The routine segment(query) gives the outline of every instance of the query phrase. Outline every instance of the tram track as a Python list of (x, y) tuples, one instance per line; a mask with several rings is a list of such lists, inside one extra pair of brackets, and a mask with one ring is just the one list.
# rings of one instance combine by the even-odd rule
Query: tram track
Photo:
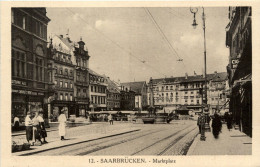
[[(143, 152), (148, 149), (155, 146), (156, 145), (161, 145), (159, 144), (167, 140), (168, 140), (173, 137), (177, 136), (179, 134), (184, 130), (187, 129), (185, 128), (187, 127), (183, 128), (174, 133), (163, 138), (159, 140), (152, 143), (138, 151), (131, 154), (131, 156), (139, 154), (139, 156), (141, 152)], [(185, 134), (182, 138), (187, 134), (186, 132)], [(194, 127), (191, 131), (194, 129), (195, 129)], [(190, 132), (189, 130), (188, 134)], [(180, 137), (179, 141), (181, 139)]]
[[(78, 155), (85, 155), (89, 154), (102, 150), (115, 146), (119, 145), (120, 144), (126, 143), (131, 141), (136, 140), (149, 135), (164, 131), (165, 130), (158, 129), (157, 130), (150, 132), (148, 132), (144, 134), (142, 134), (138, 136), (134, 136), (131, 138), (126, 139), (118, 141), (119, 142), (115, 142), (111, 144), (95, 148), (94, 149), (79, 153), (80, 154), (75, 154)], [(125, 136), (121, 137), (124, 138), (125, 138)], [(142, 131), (141, 133), (143, 133)]]

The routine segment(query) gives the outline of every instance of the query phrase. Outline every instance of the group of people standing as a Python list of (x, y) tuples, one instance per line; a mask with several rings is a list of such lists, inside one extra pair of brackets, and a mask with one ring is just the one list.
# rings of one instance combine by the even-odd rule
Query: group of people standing
[(26, 134), (26, 138), (29, 144), (30, 143), (32, 145), (40, 145), (44, 143), (49, 143), (46, 141), (47, 133), (45, 127), (45, 125), (43, 117), (43, 112), (38, 112), (30, 113), (32, 112), (27, 112), (27, 115), (25, 119)]
[[(211, 124), (213, 136), (217, 139), (222, 129), (222, 121), (220, 116), (216, 113), (210, 119), (209, 115), (206, 115), (202, 113), (202, 114), (199, 115), (198, 119), (197, 124), (199, 128), (199, 133), (202, 133), (202, 131), (205, 131), (205, 127), (206, 123), (209, 125), (212, 118), (212, 124)], [(233, 119), (231, 113), (228, 113), (225, 117), (225, 122), (226, 120), (227, 127), (229, 131), (232, 129), (232, 125)]]
[[(31, 145), (35, 145), (38, 146), (49, 142), (46, 141), (47, 133), (47, 132), (45, 128), (45, 125), (43, 117), (43, 112), (38, 112), (30, 113), (32, 112), (27, 112), (27, 115), (25, 119), (26, 135), (27, 142), (31, 144)], [(58, 118), (59, 126), (59, 135), (61, 140), (65, 140), (66, 129), (66, 125), (67, 119), (65, 115), (63, 110), (62, 109), (61, 113)]]

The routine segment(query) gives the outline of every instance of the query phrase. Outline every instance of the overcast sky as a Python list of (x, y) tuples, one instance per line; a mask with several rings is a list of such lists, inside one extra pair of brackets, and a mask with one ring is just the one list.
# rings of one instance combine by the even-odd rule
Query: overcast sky
[[(149, 80), (150, 77), (156, 78), (183, 76), (187, 71), (188, 75), (194, 75), (194, 70), (198, 74), (202, 74), (204, 65), (203, 58), (203, 34), (201, 14), (203, 8), (199, 8), (196, 17), (198, 25), (196, 29), (192, 28), (193, 16), (188, 8), (146, 8), (132, 8), (127, 8), (47, 8), (47, 15), (51, 20), (48, 26), (48, 35), (59, 34), (66, 35), (68, 28), (70, 38), (74, 41), (79, 41), (81, 36), (86, 45), (90, 56), (90, 68), (100, 74), (104, 74), (116, 81), (120, 80), (121, 82)], [(228, 23), (228, 8), (205, 8), (206, 20), (207, 63), (207, 72), (212, 73), (215, 71), (222, 72), (226, 71), (226, 66), (228, 63), (228, 58), (229, 52), (225, 45), (225, 28)], [(177, 53), (172, 52), (169, 46), (164, 38), (149, 15), (149, 11)], [(179, 56), (184, 62), (177, 61)]]

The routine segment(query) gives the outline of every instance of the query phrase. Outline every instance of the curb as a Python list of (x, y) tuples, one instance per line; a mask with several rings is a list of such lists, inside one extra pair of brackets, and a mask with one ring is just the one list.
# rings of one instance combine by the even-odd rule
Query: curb
[(52, 150), (61, 148), (69, 146), (71, 146), (83, 143), (97, 140), (102, 139), (103, 139), (116, 136), (125, 134), (134, 132), (142, 130), (140, 129), (133, 129), (135, 130), (126, 131), (118, 133), (108, 135), (104, 136), (102, 136), (95, 138), (96, 137), (91, 138), (81, 141), (76, 141), (72, 143), (67, 144), (54, 147), (50, 148), (48, 148), (40, 150), (27, 153), (22, 153), (18, 155), (13, 155), (16, 156), (26, 156), (35, 154), (43, 152)]
[(197, 135), (193, 141), (186, 155), (193, 155), (193, 153), (196, 147), (198, 142), (200, 139), (200, 137), (198, 133)]

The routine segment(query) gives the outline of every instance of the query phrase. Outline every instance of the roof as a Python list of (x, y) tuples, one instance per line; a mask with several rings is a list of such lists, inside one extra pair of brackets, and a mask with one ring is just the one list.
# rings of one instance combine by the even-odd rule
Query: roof
[(76, 43), (70, 40), (71, 39), (66, 37), (64, 38), (59, 35), (56, 35), (67, 47), (71, 49), (74, 48), (75, 45), (78, 45)]
[(126, 87), (130, 87), (132, 91), (134, 91), (136, 93), (142, 93), (142, 91), (143, 87), (147, 84), (146, 83), (145, 81), (140, 81), (138, 82), (133, 82), (121, 83), (122, 86)]
[[(187, 79), (185, 76), (181, 77), (162, 78), (157, 79), (153, 79), (153, 84), (164, 83), (171, 83), (175, 82), (179, 83), (194, 82), (198, 82), (203, 81), (206, 79), (202, 76), (204, 75), (195, 75), (193, 76), (187, 76)], [(207, 74), (207, 80), (218, 81), (223, 81), (228, 79), (227, 76), (227, 72), (223, 72), (219, 73)]]
[(101, 75), (92, 70), (93, 69), (88, 68), (89, 74), (96, 75), (94, 76), (105, 77)]
[(107, 90), (112, 93), (120, 93), (120, 91), (118, 87), (114, 81), (110, 80), (110, 78), (108, 77), (104, 77), (107, 79), (105, 81), (108, 85)]

